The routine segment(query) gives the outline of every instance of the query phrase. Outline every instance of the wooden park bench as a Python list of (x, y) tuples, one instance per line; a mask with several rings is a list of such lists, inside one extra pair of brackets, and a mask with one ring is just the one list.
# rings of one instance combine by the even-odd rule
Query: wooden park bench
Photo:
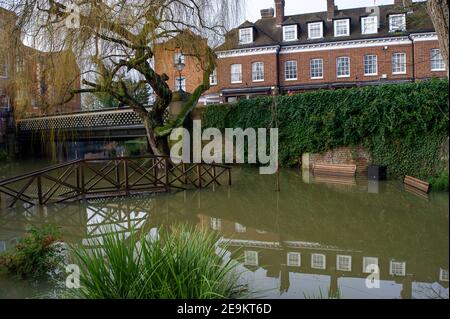
[(313, 173), (316, 174), (332, 175), (345, 176), (355, 176), (357, 168), (356, 165), (352, 164), (326, 164), (314, 163), (313, 166)]
[(426, 182), (410, 176), (405, 176), (404, 181), (405, 186), (410, 186), (407, 188), (411, 188), (411, 187), (422, 192), (426, 194), (428, 194), (428, 193), (430, 189), (430, 184)]

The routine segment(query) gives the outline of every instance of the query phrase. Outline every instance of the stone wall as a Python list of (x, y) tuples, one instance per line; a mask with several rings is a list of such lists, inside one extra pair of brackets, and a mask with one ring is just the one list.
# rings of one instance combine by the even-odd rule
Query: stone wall
[(331, 150), (323, 153), (317, 154), (303, 154), (302, 159), (302, 169), (308, 169), (313, 167), (314, 163), (337, 164), (357, 164), (357, 172), (366, 172), (371, 159), (369, 152), (364, 147), (358, 146), (360, 147), (342, 147)]

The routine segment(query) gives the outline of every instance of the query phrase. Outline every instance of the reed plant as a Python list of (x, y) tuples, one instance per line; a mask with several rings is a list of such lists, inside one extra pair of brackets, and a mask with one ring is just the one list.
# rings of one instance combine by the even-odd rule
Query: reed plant
[(105, 230), (95, 249), (84, 246), (71, 247), (75, 261), (80, 267), (80, 288), (72, 291), (77, 297), (92, 299), (210, 299), (241, 297), (245, 292), (244, 287), (239, 284), (239, 275), (236, 271), (236, 262), (225, 258), (227, 247), (226, 243), (218, 245), (219, 237), (215, 234), (196, 228), (184, 225), (178, 225), (162, 229), (157, 236), (150, 237), (133, 233), (127, 237), (114, 232), (107, 234)]

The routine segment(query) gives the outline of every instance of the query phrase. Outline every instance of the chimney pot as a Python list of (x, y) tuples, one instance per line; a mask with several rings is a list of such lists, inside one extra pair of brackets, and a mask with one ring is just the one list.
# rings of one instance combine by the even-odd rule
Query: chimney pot
[(261, 17), (262, 19), (273, 18), (274, 16), (274, 10), (273, 8), (269, 8), (267, 9), (262, 9), (261, 12)]

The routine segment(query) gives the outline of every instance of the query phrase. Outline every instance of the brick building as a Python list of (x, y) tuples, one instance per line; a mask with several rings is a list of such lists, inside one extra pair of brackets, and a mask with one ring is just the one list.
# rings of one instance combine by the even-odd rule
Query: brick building
[(252, 96), (270, 94), (273, 87), (278, 87), (282, 93), (298, 92), (315, 89), (327, 89), (389, 83), (405, 82), (447, 76), (445, 64), (440, 53), (436, 34), (426, 10), (426, 2), (414, 3), (410, 0), (395, 0), (394, 4), (388, 5), (340, 10), (332, 0), (327, 0), (327, 11), (289, 16), (285, 15), (285, 0), (275, 0), (275, 8), (261, 10), (261, 18), (254, 23), (247, 21), (227, 34), (225, 42), (217, 48), (218, 64), (215, 73), (211, 78), (212, 87), (203, 98), (202, 102), (231, 102)]
[(68, 51), (49, 53), (30, 48), (22, 43), (20, 31), (16, 28), (17, 16), (12, 12), (0, 7), (0, 144), (6, 143), (7, 137), (14, 129), (14, 118), (35, 115), (51, 114), (65, 112), (72, 112), (81, 109), (81, 102), (79, 94), (65, 104), (60, 103), (68, 99), (71, 89), (80, 89), (80, 71), (74, 54)]

